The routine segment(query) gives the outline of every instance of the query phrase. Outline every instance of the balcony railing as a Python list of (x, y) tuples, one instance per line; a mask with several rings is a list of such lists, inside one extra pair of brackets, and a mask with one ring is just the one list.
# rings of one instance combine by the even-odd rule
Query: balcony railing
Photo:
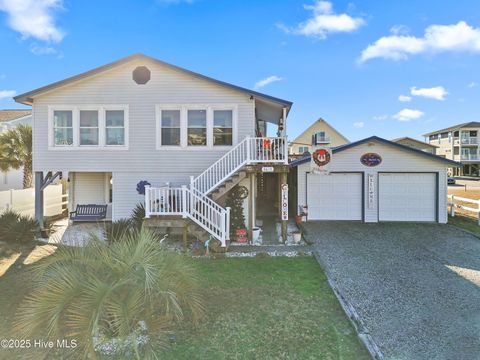
[(464, 137), (466, 138), (461, 138), (460, 141), (462, 145), (478, 145), (479, 143), (479, 138), (477, 137)]
[(318, 144), (323, 144), (330, 143), (331, 141), (330, 137), (326, 136), (321, 136), (323, 137), (317, 136), (315, 138), (315, 143)]
[(461, 160), (470, 161), (476, 161), (480, 160), (480, 155), (478, 154), (462, 154), (461, 156)]

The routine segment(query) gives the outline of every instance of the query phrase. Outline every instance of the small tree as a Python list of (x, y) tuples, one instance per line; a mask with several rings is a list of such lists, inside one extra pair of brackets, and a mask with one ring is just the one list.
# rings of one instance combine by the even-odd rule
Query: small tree
[(231, 208), (230, 215), (230, 234), (232, 239), (234, 238), (236, 230), (241, 229), (245, 229), (245, 217), (243, 211), (243, 201), (248, 195), (248, 189), (243, 186), (236, 186), (231, 190), (227, 200), (226, 205)]
[(0, 170), (5, 172), (14, 169), (18, 169), (23, 167), (23, 187), (28, 188), (32, 186), (33, 173), (32, 172), (32, 126), (22, 124), (6, 131), (0, 135)]

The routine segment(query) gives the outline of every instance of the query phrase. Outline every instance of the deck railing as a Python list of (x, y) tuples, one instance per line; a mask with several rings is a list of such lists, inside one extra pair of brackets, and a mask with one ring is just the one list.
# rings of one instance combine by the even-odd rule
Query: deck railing
[(195, 189), (201, 193), (205, 194), (209, 193), (238, 171), (245, 165), (259, 163), (284, 164), (288, 164), (288, 145), (285, 137), (247, 137), (239, 143), (202, 173), (191, 181), (191, 188)]
[(223, 247), (229, 238), (230, 226), (230, 208), (225, 209), (210, 199), (207, 195), (246, 165), (262, 163), (269, 164), (288, 164), (288, 148), (287, 139), (283, 137), (246, 137), (198, 176), (192, 177), (189, 187), (173, 188), (168, 187), (158, 188), (146, 186), (145, 191), (145, 209), (147, 218), (156, 215), (179, 215), (190, 218), (217, 239), (221, 241)]

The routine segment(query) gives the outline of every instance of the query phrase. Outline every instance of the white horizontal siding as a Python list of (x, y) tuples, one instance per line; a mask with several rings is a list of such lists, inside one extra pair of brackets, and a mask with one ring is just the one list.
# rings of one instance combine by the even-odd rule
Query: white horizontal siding
[[(246, 135), (255, 135), (255, 123), (254, 102), (247, 95), (168, 68), (156, 63), (145, 61), (136, 61), (102, 74), (45, 94), (35, 99), (34, 106), (34, 169), (38, 171), (42, 170), (132, 172), (156, 171), (173, 175), (180, 170), (193, 175), (198, 174), (220, 157), (226, 150), (209, 149), (179, 150), (156, 150), (156, 132), (155, 105), (168, 104), (234, 104), (238, 106), (237, 138), (240, 142)], [(48, 106), (63, 105), (105, 105), (124, 104), (129, 106), (129, 150), (124, 151), (104, 150), (48, 150)], [(151, 79), (146, 85), (137, 85), (132, 79), (132, 71), (139, 65), (146, 65), (151, 71)]]
[[(404, 151), (382, 144), (376, 142), (374, 143), (360, 145), (333, 155), (330, 170), (334, 172), (364, 172), (364, 181), (365, 185), (364, 194), (364, 200), (368, 198), (368, 174), (372, 174), (375, 182), (375, 197), (372, 208), (369, 208), (366, 200), (364, 204), (364, 218), (365, 222), (378, 222), (378, 172), (433, 172), (439, 174), (439, 190), (438, 195), (439, 217), (439, 223), (447, 223), (447, 200), (446, 165), (423, 156)], [(305, 185), (306, 173), (310, 171), (310, 163), (305, 163), (298, 166), (298, 205), (308, 205), (308, 199), (306, 199), (306, 189)], [(361, 164), (360, 158), (363, 154), (373, 152), (379, 154), (382, 158), (382, 163), (375, 167), (367, 167)], [(308, 176), (320, 176), (318, 175), (308, 174)]]

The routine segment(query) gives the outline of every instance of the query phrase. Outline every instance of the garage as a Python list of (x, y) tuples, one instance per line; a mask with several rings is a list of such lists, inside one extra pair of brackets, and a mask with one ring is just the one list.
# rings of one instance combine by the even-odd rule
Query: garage
[(436, 201), (437, 185), (437, 178), (435, 173), (379, 173), (379, 221), (407, 221), (430, 222), (436, 221), (437, 213)]
[(312, 220), (362, 220), (363, 190), (363, 177), (361, 173), (333, 173), (327, 176), (312, 174), (308, 175), (308, 188), (317, 194), (309, 205), (308, 217)]
[(313, 152), (291, 162), (290, 188), (294, 189), (296, 197), (292, 201), (296, 210), (295, 214), (305, 221), (338, 220), (355, 221), (363, 221), (368, 223), (383, 222), (435, 222), (444, 223), (448, 222), (447, 199), (447, 168), (462, 167), (460, 163), (380, 138), (373, 136), (368, 138), (330, 149), (318, 147)]

